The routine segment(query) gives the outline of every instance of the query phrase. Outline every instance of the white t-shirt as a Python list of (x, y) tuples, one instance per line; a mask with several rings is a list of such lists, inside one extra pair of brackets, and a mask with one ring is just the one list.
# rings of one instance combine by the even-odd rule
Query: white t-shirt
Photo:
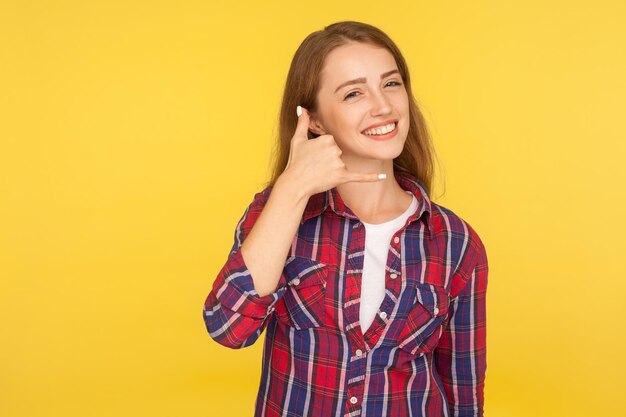
[(384, 298), (385, 292), (385, 268), (392, 235), (403, 226), (409, 216), (415, 212), (417, 208), (417, 199), (413, 194), (405, 190), (405, 191), (413, 196), (412, 201), (407, 210), (398, 217), (389, 221), (379, 224), (371, 224), (362, 222), (365, 228), (366, 237), (365, 242), (364, 261), (362, 275), (362, 283), (360, 305), (360, 321), (362, 333), (365, 333), (372, 323)]

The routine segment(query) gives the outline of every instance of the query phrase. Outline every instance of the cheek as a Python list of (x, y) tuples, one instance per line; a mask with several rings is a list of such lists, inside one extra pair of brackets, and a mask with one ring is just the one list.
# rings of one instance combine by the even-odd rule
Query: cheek
[(399, 95), (397, 98), (396, 105), (398, 109), (403, 112), (408, 113), (409, 109), (409, 102), (407, 93), (404, 90), (404, 94)]
[(333, 116), (334, 117), (328, 119), (327, 127), (330, 134), (337, 136), (349, 136), (354, 134), (355, 132), (358, 133), (358, 129), (360, 125), (358, 118), (351, 114), (346, 112), (341, 112), (337, 111)]

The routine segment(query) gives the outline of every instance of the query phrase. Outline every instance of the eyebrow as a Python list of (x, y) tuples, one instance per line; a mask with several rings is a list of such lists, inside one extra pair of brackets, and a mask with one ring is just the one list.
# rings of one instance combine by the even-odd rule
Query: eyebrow
[[(340, 89), (349, 85), (356, 84), (364, 83), (366, 82), (366, 78), (365, 77), (361, 77), (361, 78), (354, 79), (346, 82), (338, 86), (334, 92), (335, 93), (337, 93)], [(393, 74), (395, 73), (399, 73), (399, 69), (395, 69), (381, 74), (381, 80), (388, 76)]]

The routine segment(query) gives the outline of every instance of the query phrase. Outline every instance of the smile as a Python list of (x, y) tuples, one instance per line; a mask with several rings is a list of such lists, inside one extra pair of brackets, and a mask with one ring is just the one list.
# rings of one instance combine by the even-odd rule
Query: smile
[(375, 140), (384, 140), (392, 138), (397, 132), (397, 122), (393, 123), (376, 128), (363, 131), (362, 134), (363, 134)]

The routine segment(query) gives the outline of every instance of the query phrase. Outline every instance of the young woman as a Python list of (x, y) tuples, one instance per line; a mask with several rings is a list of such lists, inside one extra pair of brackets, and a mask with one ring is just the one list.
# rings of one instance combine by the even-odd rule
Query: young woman
[(267, 187), (256, 195), (235, 228), (234, 245), (205, 302), (203, 316), (212, 339), (233, 349), (252, 345), (265, 329), (263, 364), (255, 416), (372, 416), (482, 416), (486, 357), (486, 296), (488, 265), (484, 245), (472, 227), (452, 211), (430, 201), (433, 151), (425, 123), (413, 97), (407, 63), (395, 44), (383, 31), (362, 22), (338, 22), (307, 36), (294, 55), (288, 75), (280, 115), (280, 131), (274, 175)]

